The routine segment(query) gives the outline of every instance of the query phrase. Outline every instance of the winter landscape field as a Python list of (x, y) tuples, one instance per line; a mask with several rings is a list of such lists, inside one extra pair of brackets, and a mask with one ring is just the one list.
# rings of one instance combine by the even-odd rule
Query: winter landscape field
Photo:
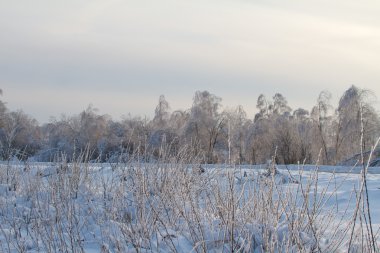
[(209, 253), (380, 253), (380, 84), (380, 1), (335, 0), (331, 1), (233, 0), (126, 0), (0, 1), (0, 253)]
[(277, 165), (271, 164), (242, 166), (185, 164), (180, 161), (173, 163), (110, 163), (94, 164), (78, 161), (74, 162), (44, 163), (3, 162), (0, 167), (0, 252), (349, 252), (379, 252), (380, 204), (378, 198), (380, 191), (380, 168), (376, 166), (364, 171), (359, 167), (353, 166)]

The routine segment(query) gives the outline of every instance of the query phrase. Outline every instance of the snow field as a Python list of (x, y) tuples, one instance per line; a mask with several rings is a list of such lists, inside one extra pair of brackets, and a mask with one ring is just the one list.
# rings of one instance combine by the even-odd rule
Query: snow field
[[(264, 166), (206, 166), (203, 174), (196, 165), (192, 166), (178, 163), (168, 164), (146, 164), (140, 163), (114, 164), (63, 163), (27, 164), (16, 163), (0, 165), (0, 252), (232, 252), (347, 252), (348, 248), (353, 252), (369, 252), (372, 248), (366, 204), (361, 202), (354, 228), (353, 217), (361, 183), (360, 170), (344, 167), (327, 167), (305, 166), (278, 166), (278, 174), (267, 174)], [(367, 178), (371, 220), (376, 243), (379, 248), (380, 204), (376, 197), (380, 194), (379, 174), (368, 174)]]

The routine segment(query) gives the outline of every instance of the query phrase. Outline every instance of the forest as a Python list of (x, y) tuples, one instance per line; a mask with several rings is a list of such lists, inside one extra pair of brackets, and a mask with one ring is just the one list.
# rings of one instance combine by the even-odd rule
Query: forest
[(257, 114), (250, 120), (241, 106), (231, 109), (225, 108), (220, 97), (207, 91), (195, 91), (191, 108), (187, 110), (172, 110), (164, 96), (160, 96), (152, 119), (127, 116), (116, 122), (108, 115), (101, 115), (92, 105), (77, 115), (60, 117), (42, 125), (22, 111), (10, 111), (4, 102), (0, 102), (0, 156), (0, 240), (0, 252), (105, 252), (261, 252), (380, 252), (380, 237), (379, 166), (370, 167), (369, 161), (379, 161), (379, 136), (380, 132), (379, 115), (375, 108), (375, 95), (368, 91), (351, 85), (342, 95), (336, 108), (331, 103), (331, 95), (327, 90), (320, 93), (311, 112), (301, 108), (293, 110), (283, 95), (276, 92), (271, 99), (261, 94), (257, 99)]
[(370, 150), (380, 134), (380, 124), (379, 113), (375, 110), (376, 97), (372, 92), (352, 85), (341, 96), (337, 106), (331, 104), (331, 92), (323, 91), (317, 96), (314, 106), (310, 111), (302, 108), (294, 109), (289, 105), (285, 96), (277, 92), (271, 98), (261, 94), (257, 99), (257, 112), (253, 119), (249, 118), (241, 105), (234, 108), (223, 107), (222, 98), (207, 91), (195, 91), (191, 108), (184, 110), (172, 110), (164, 95), (159, 96), (153, 119), (139, 116), (125, 116), (117, 122), (107, 114), (101, 115), (92, 105), (76, 115), (53, 118), (47, 123), (41, 125), (34, 119), (22, 111), (11, 111), (7, 109), (5, 95), (0, 102), (0, 159), (5, 160), (15, 159), (24, 161), (51, 162), (64, 155), (70, 160), (86, 151), (89, 155), (89, 160), (93, 162), (112, 162), (135, 159), (140, 162), (169, 161), (176, 158), (180, 152), (191, 152), (191, 157), (198, 157), (202, 163), (215, 164), (261, 164), (275, 156), (277, 164), (321, 164), (330, 165), (343, 164), (356, 155)]

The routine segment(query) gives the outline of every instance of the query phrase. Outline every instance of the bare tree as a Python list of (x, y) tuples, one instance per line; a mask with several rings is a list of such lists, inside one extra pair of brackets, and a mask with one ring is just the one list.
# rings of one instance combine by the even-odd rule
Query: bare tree
[[(376, 126), (379, 119), (377, 114), (371, 103), (371, 98), (373, 94), (371, 91), (358, 88), (353, 85), (347, 90), (346, 90), (340, 99), (335, 118), (335, 141), (335, 163), (356, 153), (359, 153), (361, 149), (366, 150), (374, 143), (376, 134)], [(362, 144), (360, 138), (361, 134), (361, 119), (363, 122), (363, 141)]]
[(330, 157), (328, 153), (328, 144), (329, 134), (331, 126), (331, 122), (332, 118), (329, 114), (329, 112), (332, 107), (330, 103), (331, 99), (331, 94), (327, 91), (322, 91), (319, 95), (317, 101), (317, 105), (313, 107), (311, 114), (312, 118), (316, 125), (318, 139), (321, 144), (323, 152), (324, 158), (324, 163), (330, 163)]
[(159, 98), (159, 102), (155, 110), (155, 115), (153, 121), (154, 127), (157, 128), (162, 129), (166, 126), (170, 116), (169, 111), (170, 107), (168, 102), (166, 100), (164, 95), (161, 95)]
[(246, 112), (244, 110), (242, 106), (238, 106), (235, 108), (230, 110), (226, 110), (223, 112), (226, 122), (224, 127), (225, 129), (227, 141), (227, 146), (229, 157), (228, 161), (234, 163), (240, 164), (245, 162), (245, 147), (248, 130), (250, 122), (247, 118)]
[(26, 159), (30, 156), (34, 155), (40, 147), (40, 134), (37, 121), (31, 118), (27, 115), (21, 111), (12, 112), (5, 114), (3, 121), (3, 126), (1, 129), (1, 143), (3, 154), (3, 159), (7, 160), (15, 156), (20, 159)]
[[(2, 127), (4, 118), (5, 116), (5, 112), (6, 114), (7, 109), (3, 101), (0, 100), (0, 127)], [(4, 94), (3, 93), (3, 92), (0, 88), (0, 95)]]
[(219, 113), (221, 98), (218, 97), (212, 94), (207, 91), (197, 91), (194, 96), (193, 103), (191, 110), (186, 132), (190, 135), (190, 141), (194, 141), (200, 145), (205, 152), (206, 158), (206, 162), (210, 163), (215, 162), (214, 155), (214, 149), (217, 142), (219, 136), (223, 127), (224, 121), (223, 115)]
[(276, 93), (273, 97), (273, 113), (279, 115), (281, 115), (292, 112), (291, 111), (291, 109), (288, 105), (288, 103), (286, 99), (282, 94), (278, 93)]
[(255, 116), (255, 121), (260, 118), (268, 118), (270, 113), (270, 109), (272, 108), (271, 102), (266, 99), (265, 95), (261, 94), (260, 94), (257, 100), (256, 108), (260, 110), (259, 111)]

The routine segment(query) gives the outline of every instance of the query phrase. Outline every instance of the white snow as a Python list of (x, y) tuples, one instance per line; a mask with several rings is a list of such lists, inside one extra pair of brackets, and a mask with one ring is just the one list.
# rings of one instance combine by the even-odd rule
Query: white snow
[[(319, 249), (323, 252), (346, 252), (349, 246), (354, 214), (362, 179), (360, 167), (300, 165), (276, 166), (280, 174), (265, 176), (265, 166), (248, 166), (207, 165), (204, 173), (194, 173), (191, 165), (167, 164), (69, 164), (36, 163), (26, 164), (15, 162), (0, 164), (0, 252), (174, 252), (228, 252), (232, 250), (242, 252), (265, 252), (272, 249), (278, 252), (306, 252)], [(373, 233), (378, 247), (380, 242), (379, 236), (380, 220), (380, 167), (371, 167), (366, 176)], [(360, 252), (361, 237), (367, 239), (369, 232), (366, 202), (360, 202), (360, 207), (356, 221), (351, 252)]]

